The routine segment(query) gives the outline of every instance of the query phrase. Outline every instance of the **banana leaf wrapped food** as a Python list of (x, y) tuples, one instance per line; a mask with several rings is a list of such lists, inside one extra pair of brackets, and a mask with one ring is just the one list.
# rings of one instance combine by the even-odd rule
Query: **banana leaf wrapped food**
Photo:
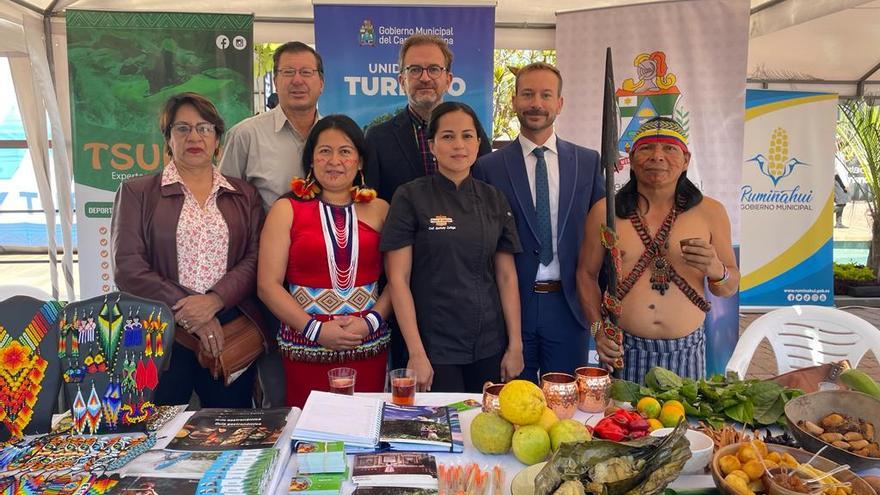
[(535, 495), (566, 495), (573, 494), (614, 495), (656, 495), (678, 476), (685, 463), (691, 456), (689, 443), (685, 435), (687, 423), (683, 421), (666, 437), (644, 437), (628, 442), (615, 442), (603, 440), (563, 443), (535, 478)]

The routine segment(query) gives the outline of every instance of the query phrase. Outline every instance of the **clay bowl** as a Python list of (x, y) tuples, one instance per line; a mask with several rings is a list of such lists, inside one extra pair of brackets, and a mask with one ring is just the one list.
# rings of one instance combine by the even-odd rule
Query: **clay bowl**
[(826, 449), (822, 452), (822, 456), (841, 464), (847, 464), (857, 471), (880, 467), (880, 458), (874, 458), (857, 455), (829, 444), (810, 434), (798, 425), (799, 421), (804, 420), (819, 424), (821, 418), (833, 412), (873, 422), (875, 427), (874, 442), (880, 441), (880, 400), (861, 392), (837, 390), (828, 390), (807, 394), (790, 400), (786, 405), (784, 410), (789, 429), (803, 448), (814, 453), (827, 445)]
[[(711, 474), (716, 485), (724, 495), (739, 495), (724, 479), (719, 466), (719, 459), (727, 454), (736, 455), (737, 450), (744, 444), (733, 444), (720, 449), (715, 453), (711, 465)], [(870, 485), (850, 470), (846, 470), (835, 474), (834, 477), (839, 481), (852, 483), (853, 495), (878, 495)], [(813, 455), (807, 451), (779, 445), (767, 444), (768, 452), (790, 453), (799, 463), (807, 462)], [(812, 466), (824, 472), (830, 471), (840, 465), (820, 456), (810, 462)]]

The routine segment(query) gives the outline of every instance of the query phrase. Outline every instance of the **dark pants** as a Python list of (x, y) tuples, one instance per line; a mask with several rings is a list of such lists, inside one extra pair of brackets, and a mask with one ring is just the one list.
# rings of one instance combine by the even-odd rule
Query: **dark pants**
[(524, 369), (519, 377), (539, 384), (540, 374), (551, 372), (562, 372), (572, 374), (576, 368), (587, 365), (589, 340), (589, 333), (575, 318), (562, 291), (547, 293), (532, 293), (528, 301), (523, 302), (522, 313), (522, 330)]
[(162, 373), (154, 398), (157, 405), (168, 405), (189, 404), (193, 390), (198, 396), (202, 408), (253, 408), (252, 394), (254, 381), (255, 365), (253, 364), (229, 386), (225, 386), (223, 379), (215, 380), (208, 371), (199, 364), (195, 353), (175, 341), (172, 351), (169, 368)]
[(503, 356), (503, 352), (494, 356), (477, 361), (473, 363), (462, 365), (444, 365), (432, 364), (434, 375), (431, 388), (431, 392), (453, 392), (482, 393), (483, 384), (487, 381), (495, 383), (500, 382), (500, 366)]

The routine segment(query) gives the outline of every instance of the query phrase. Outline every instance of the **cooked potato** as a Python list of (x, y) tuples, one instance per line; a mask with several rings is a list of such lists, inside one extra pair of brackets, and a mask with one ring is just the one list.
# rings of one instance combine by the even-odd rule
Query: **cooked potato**
[(741, 463), (745, 463), (751, 460), (755, 460), (758, 458), (758, 454), (755, 449), (750, 444), (746, 444), (737, 449), (737, 456)]
[(725, 480), (735, 492), (739, 495), (754, 495), (754, 492), (748, 487), (748, 483), (739, 476), (732, 474), (728, 474)]
[(768, 449), (766, 445), (762, 440), (758, 439), (754, 439), (749, 443), (756, 449), (758, 453), (761, 458), (768, 456)]
[(819, 439), (827, 443), (832, 443), (844, 440), (844, 435), (840, 433), (832, 432), (827, 432), (819, 435)]
[(728, 474), (732, 475), (737, 476), (741, 478), (747, 483), (751, 481), (748, 475), (744, 471), (740, 470), (736, 470)]
[(780, 453), (778, 452), (771, 452), (765, 457), (765, 461), (770, 461), (774, 462), (778, 464), (782, 461), (782, 457)]
[(797, 460), (790, 454), (786, 452), (782, 454), (782, 464), (792, 468), (796, 468), (799, 464)]
[(818, 436), (824, 433), (824, 429), (814, 423), (810, 421), (802, 421), (800, 426), (806, 430), (809, 433), (815, 436)]
[(852, 443), (852, 442), (865, 439), (864, 438), (861, 432), (851, 431), (843, 435), (845, 441)]
[(762, 474), (764, 470), (763, 466), (759, 460), (751, 460), (742, 465), (742, 470), (749, 476), (750, 480), (756, 480), (760, 479)]
[(741, 469), (741, 464), (739, 460), (736, 456), (732, 455), (724, 455), (719, 460), (719, 467), (721, 471), (725, 476), (729, 474), (734, 471)]
[(860, 450), (865, 449), (868, 447), (869, 443), (867, 440), (859, 440), (855, 441), (849, 442), (852, 450)]
[(851, 445), (847, 442), (843, 441), (836, 441), (831, 443), (834, 446), (841, 449), (845, 450), (849, 450), (851, 449)]
[(845, 420), (843, 416), (837, 413), (832, 413), (822, 418), (820, 422), (824, 428), (833, 428), (841, 425)]

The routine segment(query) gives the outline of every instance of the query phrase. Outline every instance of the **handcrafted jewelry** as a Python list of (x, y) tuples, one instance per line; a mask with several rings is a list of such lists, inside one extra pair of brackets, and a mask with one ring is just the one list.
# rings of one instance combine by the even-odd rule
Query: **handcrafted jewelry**
[(43, 304), (37, 311), (31, 321), (25, 328), (21, 336), (16, 340), (9, 335), (4, 327), (0, 326), (0, 405), (0, 420), (8, 429), (13, 438), (20, 437), (31, 420), (48, 364), (46, 360), (39, 355), (38, 349), (43, 338), (57, 319), (61, 308), (60, 302), (50, 301)]
[(105, 299), (98, 315), (98, 322), (97, 327), (100, 346), (104, 354), (104, 360), (108, 360), (108, 365), (112, 372), (115, 362), (116, 351), (120, 342), (123, 324), (122, 315), (118, 307), (119, 296), (116, 302), (110, 303)]
[(125, 392), (130, 393), (136, 390), (136, 383), (135, 378), (136, 370), (136, 366), (134, 362), (131, 358), (128, 352), (126, 352), (125, 358), (122, 369), (122, 390)]
[(95, 332), (97, 325), (94, 318), (94, 309), (91, 309), (90, 314), (83, 326), (80, 332), (79, 339), (80, 343), (90, 343), (94, 341), (95, 337)]
[(158, 385), (158, 371), (154, 362), (153, 359), (148, 359), (145, 369), (145, 387), (151, 390), (155, 390)]
[(124, 327), (123, 347), (127, 348), (140, 347), (143, 339), (142, 333), (143, 331), (143, 327), (138, 316), (132, 316), (132, 310), (130, 307), (129, 312), (129, 316), (126, 320)]
[(73, 402), (71, 409), (74, 426), (74, 430), (77, 434), (81, 434), (84, 432), (85, 428), (87, 409), (86, 405), (80, 386), (78, 385), (77, 390), (77, 394)]
[(315, 198), (321, 191), (320, 187), (317, 182), (313, 179), (311, 170), (306, 178), (295, 177), (291, 180), (290, 187), (293, 194), (303, 200), (310, 200)]
[(146, 370), (143, 358), (139, 358), (138, 362), (136, 366), (135, 377), (136, 390), (141, 393), (146, 386)]
[(328, 266), (331, 281), (334, 289), (344, 295), (354, 286), (357, 275), (357, 269), (359, 248), (358, 223), (356, 211), (353, 204), (345, 206), (334, 206), (320, 202), (319, 208)]
[(643, 223), (640, 215), (635, 211), (630, 214), (629, 218), (645, 247), (645, 252), (636, 265), (647, 262), (651, 271), (651, 283), (652, 289), (658, 291), (663, 296), (669, 288), (669, 283), (673, 269), (666, 255), (669, 249), (668, 238), (671, 228), (677, 218), (678, 208), (673, 206), (658, 230), (656, 235), (652, 238), (647, 228)]
[(147, 357), (151, 357), (153, 354), (152, 341), (152, 329), (154, 320), (155, 308), (151, 313), (147, 320), (142, 320), (142, 326), (145, 332), (145, 340), (144, 355)]
[(94, 381), (93, 379), (91, 387), (91, 391), (86, 405), (85, 422), (89, 428), (89, 433), (93, 435), (97, 432), (101, 419), (101, 403), (95, 388)]
[(107, 427), (112, 430), (116, 429), (118, 421), (120, 410), (122, 403), (122, 394), (120, 384), (111, 378), (103, 397), (103, 404), (104, 422)]

